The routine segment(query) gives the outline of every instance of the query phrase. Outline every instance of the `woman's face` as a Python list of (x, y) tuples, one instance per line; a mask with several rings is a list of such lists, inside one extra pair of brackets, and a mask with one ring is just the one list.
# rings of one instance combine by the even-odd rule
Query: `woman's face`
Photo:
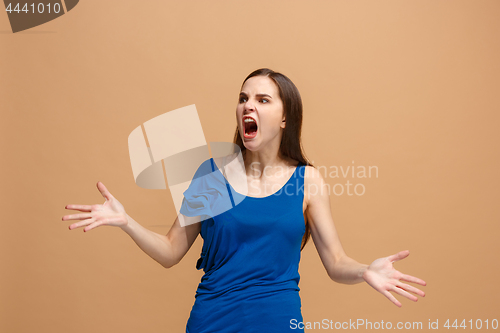
[(236, 112), (239, 133), (246, 148), (253, 151), (257, 150), (273, 141), (279, 147), (281, 139), (282, 130), (285, 126), (283, 109), (283, 105), (279, 95), (279, 91), (277, 86), (272, 79), (266, 76), (254, 76), (247, 80), (242, 87), (240, 94)]

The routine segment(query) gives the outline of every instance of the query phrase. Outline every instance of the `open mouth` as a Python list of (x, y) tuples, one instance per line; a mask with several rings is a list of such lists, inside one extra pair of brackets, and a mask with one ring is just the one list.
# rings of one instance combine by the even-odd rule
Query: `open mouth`
[(243, 119), (244, 133), (244, 137), (247, 138), (253, 138), (256, 136), (258, 128), (256, 121), (251, 117), (244, 117)]

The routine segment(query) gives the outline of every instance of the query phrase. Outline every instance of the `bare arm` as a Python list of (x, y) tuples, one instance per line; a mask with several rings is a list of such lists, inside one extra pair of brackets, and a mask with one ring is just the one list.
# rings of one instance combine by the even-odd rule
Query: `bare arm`
[(307, 200), (307, 206), (306, 213), (311, 229), (311, 235), (322, 262), (330, 278), (336, 282), (347, 284), (353, 284), (363, 282), (363, 275), (368, 266), (360, 263), (346, 255), (342, 246), (333, 221), (331, 213), (330, 198), (329, 190), (318, 170), (312, 167), (307, 167), (305, 178), (305, 192)]
[(62, 220), (82, 220), (69, 226), (70, 230), (80, 227), (86, 227), (82, 230), (86, 232), (102, 225), (117, 226), (127, 233), (143, 251), (165, 268), (169, 268), (178, 263), (184, 256), (197, 238), (201, 228), (200, 223), (195, 223), (181, 228), (178, 216), (167, 235), (162, 235), (154, 232), (142, 226), (128, 215), (125, 211), (122, 205), (106, 188), (101, 182), (97, 182), (97, 187), (106, 200), (104, 204), (88, 205), (66, 205), (66, 209), (78, 210), (85, 213), (62, 216)]
[(184, 227), (180, 226), (178, 216), (167, 235), (162, 235), (145, 228), (127, 215), (127, 224), (122, 228), (135, 242), (144, 252), (159, 263), (166, 268), (170, 268), (179, 262), (186, 254), (196, 239), (200, 231), (200, 223), (191, 224)]
[(410, 251), (403, 251), (387, 257), (377, 259), (369, 265), (362, 264), (347, 256), (343, 249), (333, 222), (330, 205), (330, 195), (329, 190), (318, 170), (312, 167), (306, 167), (305, 182), (305, 191), (307, 203), (306, 213), (310, 224), (312, 238), (325, 268), (330, 278), (339, 283), (352, 284), (365, 281), (376, 290), (384, 295), (392, 302), (400, 308), (401, 304), (390, 292), (394, 292), (413, 301), (418, 301), (417, 297), (411, 293), (424, 297), (424, 292), (401, 281), (411, 282), (426, 286), (426, 282), (418, 278), (404, 274), (394, 269), (393, 262), (406, 258)]

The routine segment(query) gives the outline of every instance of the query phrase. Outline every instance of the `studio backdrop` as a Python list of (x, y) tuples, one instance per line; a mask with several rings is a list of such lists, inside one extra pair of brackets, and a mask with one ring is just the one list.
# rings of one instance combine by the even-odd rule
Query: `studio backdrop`
[(166, 234), (177, 216), (171, 188), (149, 189), (137, 185), (129, 149), (129, 135), (148, 121), (182, 107), (195, 105), (204, 142), (232, 142), (235, 131), (237, 98), (244, 78), (255, 69), (266, 67), (287, 75), (298, 87), (304, 104), (302, 139), (305, 155), (321, 172), (329, 187), (333, 219), (346, 253), (363, 264), (408, 249), (409, 257), (394, 264), (396, 269), (427, 281), (426, 296), (414, 302), (395, 294), (402, 304), (400, 309), (366, 284), (342, 285), (329, 280), (312, 239), (302, 252), (299, 273), (304, 323), (329, 323), (329, 328), (306, 329), (306, 332), (354, 329), (367, 330), (368, 321), (373, 327), (412, 330), (485, 331), (499, 328), (499, 259), (500, 111), (500, 2), (496, 0), (258, 1), (65, 1), (4, 2), (6, 11), (0, 12), (1, 211), (0, 256), (0, 332), (121, 332), (183, 332), (203, 272), (195, 268), (203, 242), (200, 235), (181, 262), (168, 270), (149, 257), (120, 228), (103, 226), (84, 233), (82, 228), (68, 230), (69, 221), (61, 221), (67, 204), (102, 204), (104, 200), (95, 185), (101, 181), (137, 222), (157, 233)]

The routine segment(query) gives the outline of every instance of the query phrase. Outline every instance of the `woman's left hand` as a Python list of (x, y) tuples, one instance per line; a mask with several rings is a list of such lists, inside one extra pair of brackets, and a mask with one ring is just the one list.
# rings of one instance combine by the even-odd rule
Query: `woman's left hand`
[(389, 292), (392, 291), (411, 300), (416, 302), (418, 298), (409, 292), (424, 297), (425, 293), (419, 289), (400, 281), (401, 280), (416, 283), (425, 286), (426, 282), (418, 278), (404, 274), (393, 268), (393, 263), (397, 261), (405, 258), (409, 255), (409, 251), (407, 250), (384, 258), (377, 259), (369, 265), (363, 275), (363, 279), (372, 287), (384, 295), (397, 306), (401, 308), (402, 304)]

